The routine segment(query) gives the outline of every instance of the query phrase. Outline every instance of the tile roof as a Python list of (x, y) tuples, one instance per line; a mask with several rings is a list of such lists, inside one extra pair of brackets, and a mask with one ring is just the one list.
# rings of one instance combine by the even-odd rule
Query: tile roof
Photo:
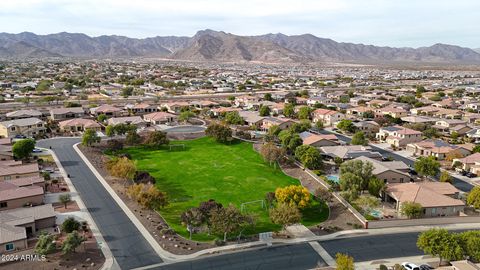
[(421, 204), (424, 208), (433, 207), (460, 206), (465, 206), (463, 201), (446, 196), (460, 192), (454, 187), (450, 183), (434, 182), (411, 182), (409, 183), (399, 183), (389, 184), (387, 187), (387, 192), (391, 194), (397, 200), (400, 202), (415, 202)]

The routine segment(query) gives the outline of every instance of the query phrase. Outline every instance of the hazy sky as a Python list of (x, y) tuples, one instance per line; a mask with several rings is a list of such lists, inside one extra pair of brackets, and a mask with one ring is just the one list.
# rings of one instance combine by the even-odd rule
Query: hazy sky
[(307, 33), (339, 41), (402, 47), (407, 46), (417, 47), (431, 45), (437, 43), (447, 43), (480, 49), (480, 0), (474, 0), (291, 0), (108, 0), (0, 0), (0, 32), (17, 33), (27, 31), (42, 34), (62, 32), (79, 32), (94, 36), (115, 34), (136, 37), (175, 35), (193, 36), (196, 31), (208, 28), (243, 35), (256, 35), (270, 33), (300, 34)]

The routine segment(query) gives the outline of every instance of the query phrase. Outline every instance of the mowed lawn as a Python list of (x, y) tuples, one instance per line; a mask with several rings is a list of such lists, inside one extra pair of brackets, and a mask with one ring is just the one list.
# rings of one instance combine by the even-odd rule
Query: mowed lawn
[[(187, 141), (174, 141), (170, 144), (184, 144), (186, 149), (182, 151), (169, 151), (168, 149), (152, 150), (139, 147), (130, 148), (126, 150), (137, 163), (138, 169), (147, 171), (155, 177), (157, 187), (168, 194), (170, 205), (164, 209), (160, 209), (160, 213), (174, 230), (184, 236), (189, 234), (181, 223), (180, 218), (181, 213), (192, 207), (197, 207), (203, 201), (214, 199), (226, 206), (231, 203), (240, 208), (242, 203), (265, 199), (266, 193), (280, 187), (291, 185), (300, 185), (299, 181), (286, 175), (279, 169), (275, 169), (264, 162), (260, 155), (253, 150), (252, 143), (238, 142), (227, 145), (218, 143), (208, 137)], [(254, 233), (279, 230), (280, 226), (271, 223), (268, 217), (268, 211), (261, 208), (261, 202), (249, 205), (244, 209), (258, 216), (255, 228), (246, 233)], [(314, 203), (312, 207), (304, 211), (304, 225), (312, 225), (320, 222), (328, 218), (328, 209), (324, 204)], [(197, 234), (192, 237), (197, 240), (210, 240), (215, 237), (204, 234)]]

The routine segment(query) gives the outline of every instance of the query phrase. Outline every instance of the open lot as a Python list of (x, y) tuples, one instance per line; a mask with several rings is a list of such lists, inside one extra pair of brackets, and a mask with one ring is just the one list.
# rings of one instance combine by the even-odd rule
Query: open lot
[[(249, 143), (237, 142), (227, 145), (218, 143), (210, 138), (207, 137), (189, 141), (175, 141), (170, 144), (185, 144), (185, 151), (169, 151), (168, 148), (160, 150), (151, 150), (143, 148), (132, 148), (126, 149), (137, 162), (138, 169), (150, 172), (157, 180), (156, 184), (159, 189), (167, 193), (171, 202), (169, 206), (159, 211), (172, 228), (182, 235), (188, 235), (185, 227), (181, 225), (180, 214), (189, 208), (198, 206), (200, 202), (213, 199), (225, 205), (232, 204), (240, 208), (242, 203), (264, 199), (266, 192), (273, 191), (277, 188), (294, 184), (299, 185), (299, 181), (284, 174), (280, 169), (276, 169), (267, 165)], [(281, 227), (273, 224), (269, 221), (267, 209), (262, 209), (260, 202), (245, 207), (246, 211), (250, 211), (259, 217), (254, 231), (248, 233), (254, 233), (279, 230)], [(328, 216), (328, 209), (324, 204), (314, 203), (312, 207), (303, 211), (303, 223), (308, 226), (324, 221)], [(203, 234), (196, 234), (193, 239), (200, 240), (209, 240), (214, 237)]]

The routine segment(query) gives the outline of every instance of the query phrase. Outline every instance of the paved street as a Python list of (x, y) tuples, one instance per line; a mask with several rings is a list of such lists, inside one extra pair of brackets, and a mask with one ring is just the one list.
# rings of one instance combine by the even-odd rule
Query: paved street
[[(414, 161), (402, 156), (375, 146), (371, 146), (373, 150), (374, 150), (386, 157), (390, 157), (396, 160), (401, 161), (412, 167), (414, 166)], [(452, 175), (453, 183), (454, 186), (460, 190), (464, 192), (469, 192), (473, 187), (474, 186)], [(331, 132), (327, 130), (322, 130), (321, 133), (326, 134), (334, 134), (341, 140), (346, 142), (350, 142), (351, 140), (350, 138), (344, 135), (339, 134)]]
[(280, 246), (227, 254), (167, 265), (151, 268), (149, 269), (166, 270), (233, 270), (237, 269), (274, 270), (305, 269), (310, 269), (327, 265), (308, 243), (301, 244)]
[(72, 146), (80, 139), (72, 138), (58, 138), (51, 140), (44, 140), (37, 142), (37, 146), (47, 148), (52, 147), (66, 171), (70, 176), (71, 180), (85, 204), (103, 236), (107, 242), (117, 262), (122, 269), (130, 269), (138, 267), (162, 262), (158, 255), (147, 242), (138, 230), (100, 183), (91, 171), (75, 151)]

